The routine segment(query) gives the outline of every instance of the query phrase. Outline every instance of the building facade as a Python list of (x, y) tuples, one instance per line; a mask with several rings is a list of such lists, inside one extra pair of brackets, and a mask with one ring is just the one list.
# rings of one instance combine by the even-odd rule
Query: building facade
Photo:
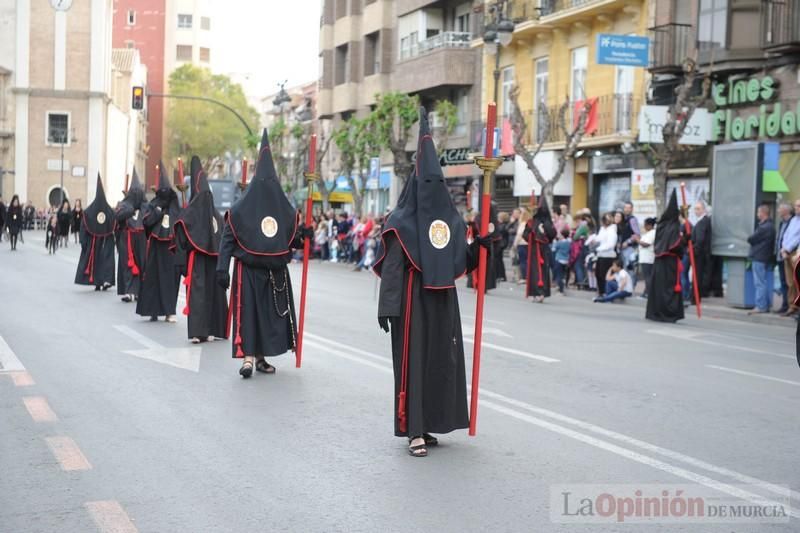
[[(473, 10), (473, 2), (461, 0), (324, 0), (320, 32), (320, 72), (318, 106), (319, 119), (331, 119), (334, 128), (349, 117), (366, 115), (375, 103), (375, 94), (396, 91), (417, 96), (430, 112), (437, 100), (448, 100), (457, 106), (459, 123), (447, 140), (448, 157), (443, 156), (444, 171), (454, 196), (463, 203), (466, 189), (477, 173), (466, 155), (477, 147), (471, 126), (478, 116), (480, 101), (480, 52), (471, 46), (478, 33), (479, 22)], [(379, 177), (368, 181), (367, 210), (381, 211), (396, 201), (400, 181), (393, 173), (390, 154), (380, 154)], [(338, 155), (333, 146), (321, 170), (330, 179), (337, 177)], [(415, 138), (408, 145), (409, 152), (414, 152)], [(435, 116), (432, 121), (434, 130), (440, 127)]]
[(4, 24), (13, 14), (14, 36), (14, 61), (7, 78), (12, 85), (14, 120), (13, 192), (38, 206), (59, 203), (63, 173), (63, 194), (72, 201), (79, 198), (85, 202), (93, 200), (95, 177), (99, 172), (108, 178), (106, 153), (109, 92), (111, 84), (111, 0), (91, 2), (35, 2), (30, 0), (4, 1)]

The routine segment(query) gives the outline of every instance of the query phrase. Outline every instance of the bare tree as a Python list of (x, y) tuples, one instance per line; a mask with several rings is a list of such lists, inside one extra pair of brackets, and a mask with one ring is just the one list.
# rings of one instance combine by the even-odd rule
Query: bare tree
[[(700, 73), (696, 61), (691, 58), (686, 58), (683, 63), (683, 80), (675, 89), (675, 100), (668, 108), (666, 120), (662, 130), (663, 143), (643, 145), (643, 149), (653, 165), (654, 169), (654, 191), (656, 198), (657, 213), (662, 213), (665, 207), (666, 185), (669, 170), (676, 156), (681, 149), (680, 141), (696, 109), (706, 102), (710, 92), (711, 82), (710, 75)], [(697, 79), (702, 76), (700, 94), (693, 94)]]
[(543, 122), (537, 125), (537, 144), (531, 152), (525, 144), (526, 134), (528, 126), (524, 115), (519, 106), (520, 87), (516, 84), (509, 93), (512, 110), (510, 119), (513, 136), (514, 152), (522, 158), (540, 186), (549, 205), (553, 205), (553, 194), (554, 188), (563, 175), (567, 162), (573, 158), (585, 133), (589, 115), (593, 104), (591, 100), (585, 98), (573, 122), (573, 127), (569, 128), (567, 123), (570, 109), (570, 102), (568, 98), (559, 107), (556, 117), (558, 130), (564, 135), (563, 149), (559, 151), (557, 166), (552, 176), (548, 179), (543, 175), (534, 160), (550, 136), (553, 127), (552, 119), (544, 108), (540, 106), (536, 111)]

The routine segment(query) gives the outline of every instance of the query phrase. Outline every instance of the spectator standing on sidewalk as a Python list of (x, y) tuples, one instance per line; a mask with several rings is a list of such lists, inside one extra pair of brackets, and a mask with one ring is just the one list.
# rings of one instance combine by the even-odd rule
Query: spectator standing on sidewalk
[[(794, 201), (794, 215), (790, 221), (786, 229), (782, 240), (781, 249), (781, 256), (784, 266), (786, 279), (790, 280), (794, 279), (794, 269), (800, 257), (800, 198)], [(798, 308), (795, 302), (798, 296), (798, 288), (793, 284), (789, 282), (788, 293), (788, 298), (789, 308), (784, 314), (784, 316), (791, 316), (797, 314)]]
[(597, 258), (594, 271), (596, 278), (598, 295), (603, 297), (606, 293), (606, 275), (617, 255), (616, 251), (616, 247), (618, 240), (618, 226), (614, 223), (614, 219), (612, 213), (606, 213), (602, 218), (602, 225), (595, 237), (590, 244), (595, 246), (595, 251)]
[(758, 222), (755, 232), (748, 237), (750, 248), (748, 257), (751, 261), (755, 292), (755, 309), (748, 314), (754, 314), (769, 313), (771, 292), (767, 286), (767, 272), (773, 265), (773, 246), (776, 236), (774, 224), (771, 218), (770, 208), (767, 204), (763, 204), (758, 207), (757, 214)]
[(528, 221), (530, 220), (530, 213), (527, 208), (521, 208), (521, 210), (517, 225), (517, 228), (513, 242), (513, 251), (517, 254), (519, 269), (518, 274), (518, 284), (522, 284), (526, 283), (527, 265), (528, 247), (527, 240), (523, 238), (524, 231)]
[(568, 270), (568, 266), (571, 246), (570, 233), (570, 229), (566, 227), (561, 230), (560, 238), (552, 244), (554, 257), (554, 261), (553, 265), (555, 282), (557, 283), (559, 293), (565, 294), (565, 287), (567, 282)]
[(637, 219), (633, 214), (634, 206), (630, 201), (624, 204), (622, 215), (622, 222), (619, 226), (619, 240), (620, 244), (619, 248), (624, 267), (629, 272), (632, 282), (635, 287), (635, 269), (637, 261), (638, 244), (640, 239), (640, 227)]
[(640, 238), (639, 245), (639, 263), (645, 283), (645, 289), (642, 296), (646, 298), (650, 292), (652, 278), (653, 264), (655, 260), (654, 246), (655, 238), (655, 218), (647, 218), (644, 222), (644, 232)]
[(786, 203), (781, 203), (778, 207), (778, 213), (780, 222), (775, 243), (774, 254), (775, 260), (777, 261), (782, 301), (781, 307), (775, 313), (782, 314), (789, 310), (788, 294), (788, 284), (792, 282), (792, 278), (787, 278), (785, 268), (783, 268), (783, 260), (781, 256), (782, 242), (786, 231), (792, 218), (792, 208), (790, 204)]

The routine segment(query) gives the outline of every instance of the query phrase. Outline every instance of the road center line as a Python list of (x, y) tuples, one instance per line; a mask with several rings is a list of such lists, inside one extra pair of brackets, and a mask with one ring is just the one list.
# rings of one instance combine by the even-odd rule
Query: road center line
[[(483, 341), (481, 343), (482, 347), (523, 357), (547, 363), (557, 363), (561, 361), (558, 359), (540, 355), (533, 354), (510, 348), (504, 347)], [(470, 344), (474, 344), (474, 339), (464, 337), (463, 341)]]
[[(722, 467), (664, 448), (591, 424), (548, 410), (481, 388), (481, 396), (505, 402), (517, 408), (525, 410), (573, 425), (585, 431), (589, 431), (690, 465), (704, 470), (735, 479), (740, 482), (756, 486), (762, 490), (800, 501), (800, 494), (778, 485)], [(574, 438), (574, 435), (565, 432), (572, 432), (581, 436), (578, 440), (592, 444), (587, 438), (604, 444), (601, 448), (617, 453), (609, 447), (626, 452), (622, 456), (630, 459), (719, 490), (720, 485), (733, 491), (722, 490), (722, 492), (753, 501), (741, 494), (739, 489), (703, 476), (613, 444), (543, 420), (535, 419), (542, 423), (537, 425)], [(311, 341), (312, 345), (334, 355), (375, 368), (386, 373), (392, 373), (392, 369), (385, 365), (380, 365), (348, 353), (332, 349), (325, 345)], [(484, 400), (480, 404), (521, 420), (532, 417)], [(335, 343), (349, 351), (356, 351), (342, 343)], [(708, 480), (713, 484), (704, 483), (699, 479)], [(747, 493), (752, 497), (760, 499), (758, 495)], [(800, 517), (800, 512), (791, 516)], [(669, 469), (661, 468), (665, 464)], [(375, 358), (380, 357), (370, 353)]]
[(767, 380), (786, 384), (796, 386), (800, 386), (800, 382), (782, 379), (774, 377), (731, 368), (714, 365), (704, 365), (708, 368), (714, 369), (726, 372)]
[(25, 368), (1, 335), (0, 338), (0, 373), (25, 371)]
[(108, 500), (106, 501), (97, 501), (87, 502), (85, 506), (99, 530), (103, 533), (137, 533), (137, 529), (134, 525), (121, 505), (116, 500)]
[(36, 423), (49, 422), (54, 422), (59, 419), (50, 407), (46, 399), (42, 396), (27, 396), (23, 398), (23, 402), (31, 417)]
[(45, 439), (46, 443), (64, 471), (71, 471), (88, 470), (93, 468), (72, 438), (64, 436), (46, 437)]

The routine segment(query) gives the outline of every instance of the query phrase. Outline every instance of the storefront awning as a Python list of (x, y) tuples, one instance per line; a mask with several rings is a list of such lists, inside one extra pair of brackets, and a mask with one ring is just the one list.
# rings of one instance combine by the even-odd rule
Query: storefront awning
[[(346, 203), (353, 203), (352, 193), (349, 191), (337, 188), (330, 192), (328, 199), (329, 202)], [(307, 187), (299, 189), (295, 192), (295, 201), (299, 204), (305, 201), (307, 197)], [(322, 202), (322, 197), (318, 189), (315, 189), (311, 199), (315, 202)]]

